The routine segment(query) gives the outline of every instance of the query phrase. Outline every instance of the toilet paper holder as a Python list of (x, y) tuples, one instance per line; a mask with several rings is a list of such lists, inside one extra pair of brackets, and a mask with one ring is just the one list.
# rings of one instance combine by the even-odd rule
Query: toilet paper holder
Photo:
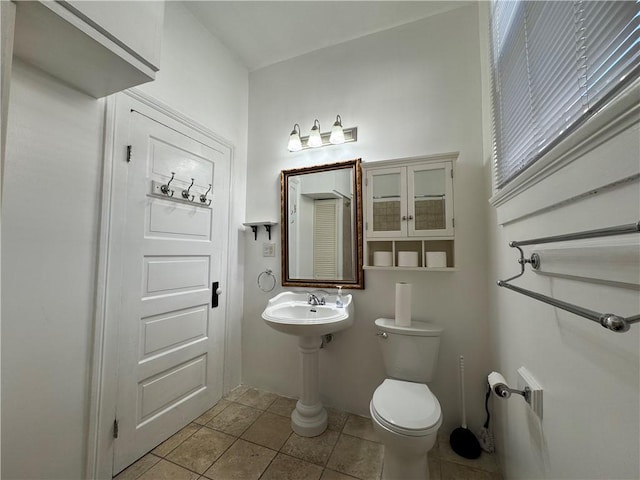
[(515, 389), (510, 387), (504, 377), (499, 373), (494, 371), (489, 374), (487, 378), (487, 382), (491, 390), (498, 398), (510, 398), (512, 394), (521, 395), (534, 413), (541, 419), (543, 415), (543, 391), (542, 387), (528, 370), (524, 367), (520, 367), (517, 372), (518, 374), (518, 386), (523, 385), (524, 389)]
[(512, 389), (507, 385), (503, 384), (499, 384), (492, 388), (493, 392), (500, 398), (509, 398), (513, 394), (517, 394), (523, 396), (526, 402), (531, 404), (531, 388), (527, 386), (522, 390)]
[(493, 371), (487, 376), (487, 381), (491, 389), (495, 395), (501, 398), (509, 398), (513, 394), (522, 395), (527, 403), (530, 403), (531, 397), (531, 389), (527, 384), (523, 390), (514, 389), (509, 386), (504, 376), (503, 376), (498, 372)]

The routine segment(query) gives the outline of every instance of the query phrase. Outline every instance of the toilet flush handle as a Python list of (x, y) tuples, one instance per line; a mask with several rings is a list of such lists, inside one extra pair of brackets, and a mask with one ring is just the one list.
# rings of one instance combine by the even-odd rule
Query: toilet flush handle
[(388, 334), (385, 332), (381, 332), (379, 331), (375, 334), (378, 336), (384, 339), (386, 339), (388, 338)]

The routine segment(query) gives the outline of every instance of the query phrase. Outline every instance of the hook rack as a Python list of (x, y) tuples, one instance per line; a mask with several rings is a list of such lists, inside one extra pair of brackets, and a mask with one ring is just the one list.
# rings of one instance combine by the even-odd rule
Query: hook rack
[(586, 239), (633, 233), (640, 233), (640, 221), (635, 223), (600, 229), (540, 238), (523, 241), (511, 241), (508, 246), (518, 249), (520, 256), (518, 262), (521, 268), (519, 273), (505, 280), (498, 280), (497, 285), (508, 289), (593, 321), (614, 332), (625, 332), (629, 330), (632, 324), (640, 322), (640, 315), (631, 316), (627, 318), (609, 313), (600, 313), (532, 291), (508, 283), (522, 276), (525, 272), (525, 266), (528, 262), (535, 271), (540, 267), (541, 261), (540, 257), (537, 253), (533, 253), (530, 258), (526, 258), (521, 246), (550, 243), (573, 240)]
[(213, 185), (209, 184), (209, 189), (204, 193), (199, 195), (200, 202), (194, 201), (195, 195), (190, 193), (191, 188), (195, 185), (195, 179), (191, 177), (191, 183), (187, 189), (182, 190), (180, 197), (174, 197), (175, 191), (170, 188), (171, 183), (175, 180), (175, 172), (171, 172), (171, 179), (166, 184), (153, 180), (151, 183), (151, 191), (148, 196), (170, 200), (174, 202), (192, 205), (203, 208), (209, 208), (212, 202), (212, 199), (208, 199), (206, 195), (211, 191)]

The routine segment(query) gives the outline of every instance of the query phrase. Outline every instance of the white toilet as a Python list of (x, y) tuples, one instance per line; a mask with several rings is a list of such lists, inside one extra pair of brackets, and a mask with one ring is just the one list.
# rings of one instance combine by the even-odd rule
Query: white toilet
[(385, 367), (388, 377), (375, 391), (369, 407), (374, 428), (385, 448), (382, 480), (424, 480), (429, 478), (427, 454), (436, 442), (438, 430), (442, 422), (441, 408), (437, 399), (425, 383), (432, 379), (438, 356), (442, 328), (429, 323), (413, 321), (409, 327), (396, 326), (394, 319), (379, 318), (375, 322), (377, 329)]

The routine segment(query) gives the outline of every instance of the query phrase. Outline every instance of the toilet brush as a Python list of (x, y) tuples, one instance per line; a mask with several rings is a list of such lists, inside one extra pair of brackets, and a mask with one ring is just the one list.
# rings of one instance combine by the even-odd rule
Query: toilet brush
[(483, 450), (488, 453), (491, 453), (495, 451), (495, 446), (493, 436), (489, 429), (490, 414), (488, 406), (489, 398), (491, 394), (491, 387), (489, 383), (487, 383), (487, 389), (485, 399), (485, 403), (486, 419), (482, 429), (480, 430), (479, 435), (479, 442), (482, 449)]
[(478, 458), (481, 454), (481, 449), (477, 439), (473, 433), (467, 428), (466, 421), (465, 395), (464, 386), (464, 357), (461, 355), (459, 359), (460, 377), (461, 404), (462, 408), (462, 425), (451, 432), (450, 439), (450, 444), (453, 450), (459, 455), (465, 458), (472, 459)]

